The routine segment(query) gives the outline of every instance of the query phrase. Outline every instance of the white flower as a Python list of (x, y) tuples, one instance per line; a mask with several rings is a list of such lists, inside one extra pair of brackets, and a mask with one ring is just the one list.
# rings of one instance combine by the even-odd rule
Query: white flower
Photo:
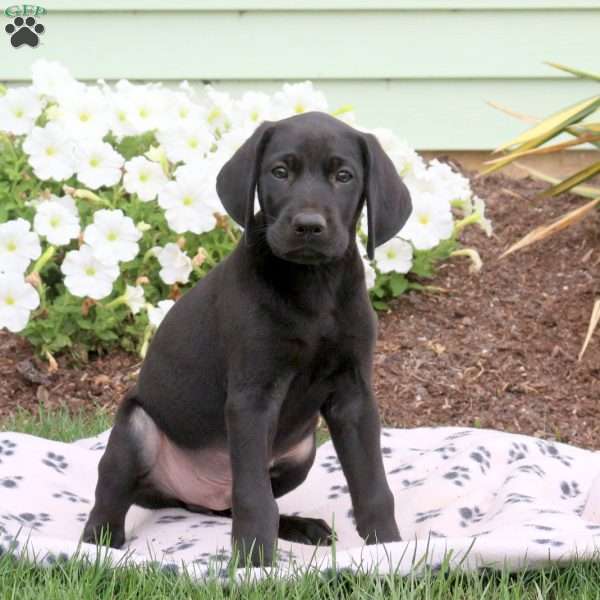
[(412, 173), (418, 177), (424, 173), (426, 168), (424, 161), (405, 141), (399, 139), (390, 129), (378, 128), (371, 131), (372, 134), (376, 136), (379, 142), (394, 164), (399, 174), (404, 177), (410, 173)]
[(69, 195), (63, 195), (65, 196), (57, 197), (51, 194), (51, 199), (56, 201), (69, 211), (72, 215), (79, 219), (79, 212), (75, 201), (73, 197)]
[(42, 111), (43, 105), (35, 91), (30, 87), (17, 88), (9, 89), (4, 96), (0, 97), (0, 130), (8, 132), (17, 135), (26, 134), (33, 128), (35, 121)]
[(182, 251), (176, 243), (169, 243), (162, 247), (153, 247), (154, 254), (162, 267), (159, 274), (164, 283), (171, 285), (178, 282), (184, 284), (188, 282), (193, 266), (190, 257)]
[(147, 307), (149, 320), (151, 324), (154, 328), (158, 328), (165, 316), (175, 303), (175, 301), (171, 300), (163, 300), (159, 301), (156, 307), (151, 306)]
[(67, 253), (61, 267), (61, 271), (65, 274), (64, 283), (71, 294), (81, 297), (88, 297), (99, 300), (111, 294), (114, 282), (119, 275), (119, 269), (116, 264), (108, 265), (101, 262), (95, 257), (92, 248), (84, 244), (79, 250), (72, 250)]
[(232, 122), (234, 129), (238, 127), (243, 126), (250, 122), (256, 126), (262, 122), (271, 118), (273, 111), (273, 107), (271, 97), (265, 93), (249, 91), (243, 94), (240, 100), (236, 101), (234, 105), (234, 111), (232, 115)]
[(137, 194), (142, 201), (147, 202), (155, 199), (157, 195), (166, 184), (168, 180), (160, 164), (148, 160), (141, 156), (137, 156), (125, 163), (125, 174), (123, 180), (124, 187), (129, 194)]
[(36, 214), (34, 220), (34, 229), (41, 236), (45, 237), (50, 244), (55, 245), (64, 245), (69, 243), (73, 239), (78, 237), (80, 232), (80, 225), (78, 216), (74, 215), (73, 212), (62, 203), (58, 197), (52, 196), (50, 200), (40, 202), (37, 206)]
[(206, 118), (209, 125), (213, 131), (219, 130), (221, 133), (231, 125), (231, 117), (233, 110), (233, 101), (229, 94), (225, 92), (219, 92), (210, 85), (206, 85), (204, 89), (209, 101), (208, 113)]
[(471, 192), (469, 180), (460, 173), (453, 170), (450, 165), (440, 162), (436, 159), (429, 162), (427, 173), (428, 176), (437, 183), (436, 192), (447, 198), (450, 202), (470, 197), (472, 192)]
[(137, 229), (132, 219), (124, 214), (120, 209), (111, 210), (102, 209), (95, 212), (93, 223), (85, 227), (83, 239), (91, 248), (96, 259), (108, 264), (115, 264), (120, 261), (128, 261), (134, 259), (139, 250), (138, 241), (143, 234)]
[(51, 122), (42, 128), (36, 127), (29, 133), (23, 144), (23, 149), (29, 156), (29, 162), (33, 168), (35, 175), (42, 180), (53, 179), (57, 181), (61, 181), (72, 176), (75, 170), (73, 156), (73, 144), (63, 127)]
[(137, 131), (131, 119), (132, 109), (132, 105), (129, 94), (123, 91), (118, 91), (114, 92), (108, 88), (104, 93), (108, 104), (108, 117), (110, 130), (120, 139), (126, 136), (136, 135)]
[(413, 208), (411, 215), (402, 229), (399, 235), (412, 242), (415, 248), (421, 250), (427, 250), (437, 246), (440, 241), (449, 238), (453, 230), (453, 218), (449, 202), (430, 193), (425, 192), (412, 196)]
[(376, 272), (367, 256), (367, 252), (366, 248), (362, 242), (361, 238), (357, 234), (356, 239), (356, 243), (363, 265), (365, 276), (365, 281), (367, 289), (371, 289), (375, 286), (376, 280)]
[(56, 61), (49, 61), (45, 59), (38, 59), (32, 65), (32, 84), (37, 93), (44, 95), (53, 100), (59, 100), (64, 97), (67, 97), (75, 93), (79, 93), (85, 86), (74, 79), (69, 72), (63, 65)]
[(368, 290), (372, 289), (375, 285), (376, 281), (376, 274), (375, 270), (372, 266), (369, 261), (363, 258), (363, 264), (365, 275), (365, 283)]
[(41, 248), (39, 239), (36, 233), (30, 231), (30, 223), (21, 217), (16, 219), (0, 224), (0, 273), (5, 272), (10, 272), (20, 274), (24, 273), (31, 261), (39, 257), (41, 253)]
[(470, 197), (471, 193), (469, 181), (460, 174), (454, 171), (448, 164), (442, 163), (434, 159), (429, 164), (426, 170), (408, 172), (404, 180), (411, 194), (417, 196), (422, 193), (427, 193), (435, 197), (438, 201), (449, 203)]
[(143, 287), (139, 285), (135, 286), (127, 285), (126, 286), (124, 297), (126, 303), (134, 315), (138, 313), (145, 305), (144, 292)]
[(60, 204), (66, 209), (75, 217), (79, 220), (79, 213), (74, 199), (71, 195), (66, 195), (59, 197), (50, 193), (48, 197), (42, 197), (42, 196), (26, 201), (25, 204), (37, 210), (37, 209), (41, 203), (51, 200)]
[(220, 169), (233, 155), (239, 148), (252, 134), (256, 129), (259, 123), (248, 122), (242, 127), (235, 128), (223, 134), (219, 140), (217, 150), (209, 155), (209, 159), (216, 174)]
[(192, 127), (199, 123), (205, 123), (207, 114), (206, 108), (192, 101), (188, 93), (178, 92), (170, 92), (167, 114), (163, 123), (159, 124), (164, 128), (176, 129), (182, 127)]
[(56, 121), (66, 129), (74, 140), (100, 140), (108, 133), (110, 125), (108, 107), (105, 97), (99, 89), (94, 87), (87, 87), (79, 93), (71, 94), (62, 98), (59, 107), (58, 115)]
[(130, 110), (129, 119), (138, 134), (153, 130), (160, 128), (165, 116), (166, 105), (161, 90), (153, 86), (145, 85), (147, 86), (131, 86), (129, 94)]
[(160, 132), (156, 134), (157, 141), (163, 146), (168, 159), (172, 162), (177, 162), (182, 161), (186, 163), (201, 160), (204, 158), (214, 142), (214, 137), (208, 128), (203, 123), (199, 122)]
[(411, 244), (399, 238), (393, 238), (375, 249), (375, 259), (377, 267), (381, 273), (387, 273), (391, 272), (402, 273), (407, 273), (410, 269), (412, 265), (412, 248)]
[(159, 204), (166, 212), (166, 218), (170, 228), (177, 233), (183, 233), (188, 231), (198, 234), (212, 230), (217, 225), (214, 213), (218, 211), (216, 196), (214, 189), (214, 177), (209, 174), (209, 167), (206, 160), (197, 167), (181, 167), (175, 172), (176, 179), (168, 183), (159, 194), (158, 200)]
[(12, 332), (18, 332), (25, 328), (29, 320), (30, 312), (39, 306), (39, 298), (38, 294), (32, 285), (24, 281), (22, 275), (12, 274), (0, 274), (0, 329), (5, 328)]
[(112, 186), (118, 183), (121, 178), (124, 159), (120, 154), (113, 149), (111, 145), (105, 142), (97, 141), (86, 141), (78, 144), (75, 151), (75, 156), (77, 177), (80, 182), (92, 189), (97, 189), (102, 186)]
[(315, 90), (311, 81), (305, 81), (305, 82), (293, 84), (284, 84), (281, 91), (277, 92), (274, 96), (274, 102), (280, 118), (310, 111), (321, 111), (326, 112), (328, 109), (328, 104), (325, 96), (322, 92)]

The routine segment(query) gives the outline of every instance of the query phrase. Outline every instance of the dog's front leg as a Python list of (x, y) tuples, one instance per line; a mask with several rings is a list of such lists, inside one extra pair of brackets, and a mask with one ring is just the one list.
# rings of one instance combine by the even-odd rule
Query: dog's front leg
[(242, 566), (249, 557), (253, 566), (272, 563), (278, 533), (279, 519), (278, 507), (274, 498), (269, 473), (269, 464), (273, 439), (275, 434), (280, 406), (287, 391), (288, 383), (280, 380), (272, 386), (258, 386), (254, 384), (230, 384), (226, 406), (226, 423), (233, 480), (232, 493), (232, 541), (234, 549), (238, 552)]
[(336, 391), (322, 408), (322, 413), (327, 424), (350, 491), (358, 533), (369, 544), (383, 542), (400, 541), (400, 536), (394, 515), (394, 498), (387, 482), (382, 457), (380, 439), (380, 420), (368, 377), (364, 376), (358, 367), (351, 372), (341, 375), (336, 381)]

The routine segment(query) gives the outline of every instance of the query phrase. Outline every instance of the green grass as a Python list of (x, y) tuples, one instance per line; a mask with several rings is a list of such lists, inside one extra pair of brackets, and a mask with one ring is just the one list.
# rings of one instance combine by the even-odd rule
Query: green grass
[(93, 436), (109, 428), (112, 423), (112, 415), (100, 407), (95, 407), (91, 410), (81, 410), (74, 412), (64, 407), (50, 411), (41, 405), (36, 414), (21, 408), (17, 409), (13, 414), (0, 423), (0, 431), (16, 431), (59, 441), (68, 442), (87, 437)]
[[(163, 599), (255, 599), (328, 600), (352, 598), (370, 600), (396, 599), (427, 600), (531, 599), (536, 600), (595, 600), (600, 597), (600, 562), (577, 563), (565, 568), (551, 568), (543, 571), (512, 574), (505, 572), (488, 572), (468, 574), (448, 570), (446, 566), (436, 573), (427, 572), (418, 577), (359, 575), (346, 573), (308, 574), (290, 582), (270, 578), (257, 583), (227, 584), (214, 580), (199, 584), (185, 574), (177, 576), (153, 566), (140, 569), (128, 568), (114, 568), (105, 560), (86, 566), (75, 561), (60, 562), (49, 568), (42, 568), (5, 555), (0, 558), (0, 600), (54, 600)], [(20, 410), (0, 424), (2, 430), (18, 431), (65, 441), (95, 435), (110, 426), (111, 416), (101, 409), (71, 414), (66, 408), (49, 412), (42, 408), (36, 415)]]

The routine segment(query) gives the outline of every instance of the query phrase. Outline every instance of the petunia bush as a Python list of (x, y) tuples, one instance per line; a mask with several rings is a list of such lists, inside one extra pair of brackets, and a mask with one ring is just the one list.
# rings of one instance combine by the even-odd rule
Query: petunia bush
[[(310, 110), (331, 111), (325, 95), (309, 82), (285, 85), (273, 95), (249, 91), (237, 99), (208, 85), (197, 91), (185, 82), (175, 89), (152, 83), (141, 85), (122, 80), (111, 86), (102, 81), (90, 86), (75, 80), (61, 64), (40, 59), (32, 66), (32, 85), (0, 90), (0, 326), (26, 337), (40, 354), (52, 361), (54, 354), (68, 349), (72, 355), (84, 361), (90, 352), (101, 352), (115, 346), (144, 354), (152, 334), (174, 302), (229, 253), (240, 239), (241, 231), (227, 215), (215, 191), (216, 176), (222, 166), (263, 120), (275, 120)], [(356, 235), (365, 263), (366, 284), (376, 309), (386, 309), (388, 300), (411, 289), (426, 288), (423, 279), (434, 275), (436, 264), (454, 254), (469, 255), (478, 266), (476, 250), (460, 248), (459, 233), (466, 226), (476, 223), (491, 232), (483, 201), (473, 195), (467, 179), (447, 165), (434, 160), (428, 163), (388, 129), (369, 130), (377, 136), (412, 193), (414, 212), (399, 235), (376, 250), (374, 261), (367, 260), (362, 229)], [(331, 113), (358, 128), (352, 109), (345, 107)]]

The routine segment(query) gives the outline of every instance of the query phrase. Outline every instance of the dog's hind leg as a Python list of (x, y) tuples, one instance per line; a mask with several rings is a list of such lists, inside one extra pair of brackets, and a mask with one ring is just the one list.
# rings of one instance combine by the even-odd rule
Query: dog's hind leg
[[(134, 393), (129, 393), (124, 399), (117, 413), (104, 455), (100, 461), (98, 469), (98, 479), (95, 495), (95, 503), (84, 529), (82, 540), (89, 543), (108, 543), (111, 547), (120, 548), (125, 542), (124, 522), (126, 514), (135, 500), (136, 492), (143, 474), (144, 465), (139, 437), (134, 434), (134, 426), (132, 416), (137, 407)], [(109, 536), (108, 540), (103, 536)]]
[[(288, 541), (312, 545), (331, 545), (334, 538), (334, 534), (328, 524), (323, 519), (286, 515), (280, 515), (279, 519), (278, 538)], [(278, 498), (296, 488), (305, 480), (314, 461), (316, 446), (313, 438), (313, 445), (308, 455), (299, 462), (291, 461), (276, 466), (271, 474), (271, 483), (274, 497)]]

